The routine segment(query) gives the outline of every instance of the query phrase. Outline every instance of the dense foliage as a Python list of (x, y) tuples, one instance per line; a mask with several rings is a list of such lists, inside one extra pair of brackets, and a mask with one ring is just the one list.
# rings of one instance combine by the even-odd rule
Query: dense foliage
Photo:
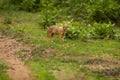
[[(67, 19), (69, 18), (74, 20), (75, 21), (87, 20), (89, 19), (91, 21), (103, 22), (107, 22), (111, 21), (116, 22), (120, 20), (120, 5), (119, 0), (118, 1), (116, 0), (106, 0), (108, 1), (104, 0), (1, 0), (0, 3), (1, 4), (0, 7), (1, 9), (6, 8), (6, 9), (11, 8), (16, 8), (20, 10), (31, 11), (41, 11), (43, 14), (47, 9), (48, 16), (49, 15), (50, 15), (54, 13), (55, 12), (58, 12), (56, 13), (55, 14), (55, 15), (57, 14), (59, 17), (60, 20), (62, 17), (62, 20)], [(48, 11), (49, 11), (51, 12), (48, 13)], [(63, 18), (64, 17), (66, 18)]]
[(114, 28), (113, 30), (114, 24), (108, 23), (110, 24), (102, 23), (104, 24), (94, 23), (90, 31), (90, 33), (94, 38), (98, 38), (102, 39), (107, 38), (105, 39), (114, 38), (115, 32)]
[(116, 31), (113, 29), (114, 26), (115, 25), (109, 22), (108, 24), (106, 23), (95, 23), (91, 25), (89, 24), (90, 25), (86, 25), (83, 23), (73, 22), (75, 23), (71, 23), (68, 28), (67, 31), (66, 37), (73, 39), (79, 39), (77, 38), (86, 39), (92, 39), (90, 38), (95, 39), (113, 39), (115, 36)]
[[(102, 38), (102, 39), (108, 36), (108, 38), (113, 38), (113, 36), (115, 33), (116, 32), (112, 30), (111, 26), (113, 25), (112, 23), (118, 23), (119, 23), (120, 19), (120, 5), (119, 0), (82, 0), (1, 0), (0, 3), (0, 9), (7, 9), (18, 10), (22, 10), (32, 12), (40, 12), (39, 24), (41, 28), (45, 29), (51, 25), (53, 25), (57, 23), (62, 23), (65, 21), (71, 22), (68, 24), (67, 37), (73, 39), (73, 38), (75, 39), (79, 37), (84, 38), (91, 38), (91, 36), (94, 36), (94, 38)], [(4, 22), (9, 24), (11, 23), (10, 18), (6, 18)], [(87, 29), (88, 26), (86, 25), (92, 25), (92, 28)], [(110, 23), (108, 22), (113, 22), (111, 23)], [(88, 33), (89, 32), (91, 33)]]

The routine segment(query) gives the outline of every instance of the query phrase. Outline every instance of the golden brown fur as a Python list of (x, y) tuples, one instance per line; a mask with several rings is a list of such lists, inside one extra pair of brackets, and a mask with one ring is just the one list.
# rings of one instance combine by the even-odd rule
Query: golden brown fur
[(55, 25), (49, 27), (47, 33), (47, 34), (49, 37), (53, 37), (55, 34), (60, 36), (60, 40), (63, 41), (64, 39), (64, 38), (66, 31), (67, 27), (66, 24), (62, 24), (64, 25), (62, 27), (58, 27)]

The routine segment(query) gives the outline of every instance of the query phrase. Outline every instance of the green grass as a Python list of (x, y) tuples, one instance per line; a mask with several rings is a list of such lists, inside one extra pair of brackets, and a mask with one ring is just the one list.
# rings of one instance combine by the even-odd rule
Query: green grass
[(43, 62), (45, 61), (40, 62), (36, 61), (30, 61), (26, 64), (28, 64), (32, 70), (35, 70), (33, 72), (35, 76), (35, 79), (33, 80), (56, 80), (54, 76), (52, 75), (50, 71), (46, 70), (48, 69), (48, 66), (46, 66), (51, 64), (47, 63)]
[[(63, 79), (68, 80), (71, 75), (75, 77), (70, 77), (74, 80), (76, 80), (80, 78), (85, 77), (86, 80), (111, 80), (111, 77), (116, 80), (119, 80), (119, 75), (117, 76), (102, 76), (101, 78), (101, 73), (94, 72), (99, 69), (96, 66), (100, 66), (97, 64), (92, 64), (94, 65), (87, 64), (84, 64), (85, 61), (91, 59), (97, 58), (101, 58), (102, 60), (106, 59), (105, 60), (116, 62), (115, 61), (119, 62), (120, 60), (120, 41), (116, 40), (93, 40), (89, 41), (75, 40), (65, 39), (65, 42), (61, 42), (59, 39), (59, 36), (56, 36), (52, 38), (51, 39), (47, 37), (46, 30), (40, 29), (40, 26), (38, 25), (39, 19), (39, 13), (36, 14), (24, 12), (11, 12), (13, 13), (11, 17), (12, 19), (13, 25), (9, 25), (0, 24), (7, 27), (11, 27), (10, 28), (11, 31), (6, 33), (10, 36), (12, 35), (12, 37), (17, 39), (18, 41), (25, 42), (25, 43), (35, 45), (36, 48), (36, 51), (34, 51), (30, 54), (34, 56), (35, 57), (31, 60), (26, 61), (26, 63), (30, 68), (33, 74), (31, 75), (35, 76), (34, 79), (35, 80), (57, 80)], [(102, 69), (106, 69), (106, 65), (107, 66), (110, 68), (110, 65), (114, 65), (116, 64), (112, 64), (108, 65), (107, 64), (103, 62), (103, 64), (99, 64), (104, 68)], [(42, 53), (47, 50), (47, 49), (54, 50), (44, 54)], [(96, 65), (94, 70), (94, 71), (89, 67), (95, 66)], [(8, 16), (10, 16), (6, 14), (3, 14), (1, 15), (5, 17), (6, 15)], [(63, 75), (61, 74), (65, 74), (68, 78), (67, 78)], [(11, 32), (15, 32), (14, 33), (13, 35)], [(59, 77), (58, 75), (62, 75)], [(62, 79), (60, 77), (64, 77)], [(37, 45), (39, 48), (36, 47)], [(15, 34), (15, 33), (19, 33), (17, 34)], [(80, 75), (82, 74), (83, 76)]]
[(67, 54), (73, 54), (74, 52), (74, 55), (78, 55), (85, 54), (90, 55), (88, 54), (93, 55), (101, 55), (106, 54), (115, 56), (120, 58), (119, 51), (120, 53), (119, 47), (120, 49), (120, 45), (119, 41), (115, 40), (101, 40), (89, 41), (85, 42), (80, 40), (72, 40), (66, 39), (66, 41), (64, 42), (60, 42), (59, 37), (57, 36), (53, 37), (52, 39), (48, 38), (46, 32), (48, 31), (44, 30), (42, 30), (38, 27), (40, 26), (34, 25), (26, 25), (28, 26), (24, 26), (14, 27), (13, 30), (17, 32), (18, 31), (23, 30), (23, 32), (25, 36), (26, 37), (30, 37), (30, 39), (26, 39), (27, 44), (28, 43), (40, 45), (41, 48), (46, 48), (50, 47), (56, 49), (57, 49), (61, 52)]
[(7, 74), (6, 73), (7, 68), (6, 64), (1, 61), (0, 62), (0, 80), (11, 80)]

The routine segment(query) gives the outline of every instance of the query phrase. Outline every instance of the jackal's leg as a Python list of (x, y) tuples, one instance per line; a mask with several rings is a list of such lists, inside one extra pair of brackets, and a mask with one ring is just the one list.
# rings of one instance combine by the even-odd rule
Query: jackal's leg
[(63, 34), (60, 34), (60, 40), (63, 41), (64, 41), (64, 39)]
[(52, 36), (52, 31), (48, 30), (47, 32), (47, 36), (50, 37)]

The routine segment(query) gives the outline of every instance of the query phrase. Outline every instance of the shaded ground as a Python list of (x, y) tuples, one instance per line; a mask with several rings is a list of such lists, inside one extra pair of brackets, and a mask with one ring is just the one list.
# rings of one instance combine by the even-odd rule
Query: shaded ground
[(23, 62), (18, 58), (16, 58), (18, 57), (14, 55), (15, 52), (23, 49), (30, 51), (31, 50), (31, 46), (30, 48), (29, 46), (22, 43), (20, 43), (16, 42), (16, 40), (8, 38), (7, 36), (7, 38), (2, 36), (0, 36), (0, 59), (6, 62), (7, 63), (9, 68), (8, 69), (8, 74), (10, 77), (11, 78), (14, 80), (31, 80), (30, 75), (30, 71), (26, 65), (23, 63), (25, 62)]

